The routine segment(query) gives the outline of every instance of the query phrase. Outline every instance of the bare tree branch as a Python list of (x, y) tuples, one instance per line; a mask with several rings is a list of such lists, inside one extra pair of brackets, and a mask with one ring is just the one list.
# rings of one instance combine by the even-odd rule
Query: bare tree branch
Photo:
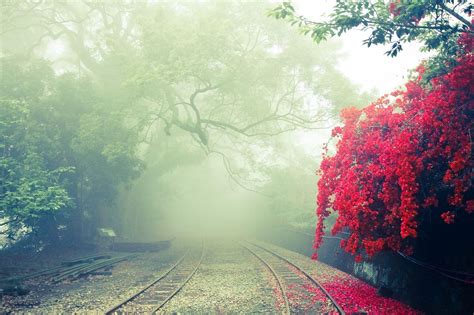
[(472, 23), (470, 22), (452, 9), (448, 7), (445, 3), (441, 2), (437, 4), (441, 5), (439, 6), (442, 8), (451, 15), (457, 19), (469, 28), (469, 30), (473, 31), (474, 28)]
[(223, 162), (228, 174), (232, 181), (234, 181), (237, 185), (245, 190), (270, 198), (271, 198), (271, 196), (255, 189), (247, 186), (242, 183), (238, 180), (236, 175), (234, 171), (232, 170), (229, 159), (227, 157), (224, 153), (217, 151), (212, 150), (208, 152), (210, 153), (208, 154), (216, 154), (220, 156), (221, 156)]

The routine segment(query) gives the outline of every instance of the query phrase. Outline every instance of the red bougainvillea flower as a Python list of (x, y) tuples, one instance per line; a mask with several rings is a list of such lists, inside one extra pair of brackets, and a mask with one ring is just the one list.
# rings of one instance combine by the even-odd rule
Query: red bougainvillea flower
[(401, 10), (399, 5), (400, 3), (400, 1), (399, 0), (397, 1), (390, 2), (389, 7), (389, 12), (394, 16), (398, 16), (400, 14), (400, 10)]
[(385, 249), (410, 252), (413, 239), (417, 237), (423, 214), (434, 213), (447, 224), (456, 224), (455, 213), (474, 213), (473, 187), (472, 183), (474, 163), (472, 156), (472, 133), (474, 129), (474, 59), (472, 51), (472, 35), (466, 35), (459, 40), (464, 46), (465, 55), (458, 59), (458, 64), (447, 74), (432, 80), (430, 89), (421, 85), (424, 68), (420, 66), (418, 79), (407, 83), (405, 89), (384, 96), (364, 109), (346, 109), (340, 113), (345, 126), (334, 128), (332, 135), (337, 141), (335, 156), (328, 156), (326, 146), (319, 172), (317, 207), (318, 220), (314, 242), (314, 249), (320, 248), (324, 231), (324, 220), (333, 210), (339, 214), (332, 229), (333, 234), (343, 231), (349, 231), (349, 236), (340, 246), (360, 259), (363, 253), (371, 256)]
[[(391, 298), (387, 298), (379, 295), (376, 288), (356, 278), (337, 269), (320, 262), (309, 262), (307, 268), (308, 272), (323, 286), (347, 314), (365, 313), (370, 314), (401, 314), (405, 315), (412, 314), (423, 314), (405, 304)], [(303, 267), (307, 266), (303, 262)], [(312, 292), (315, 290), (308, 288)]]
[(446, 224), (450, 224), (454, 223), (455, 214), (453, 212), (449, 211), (448, 211), (441, 214), (441, 218), (445, 221)]

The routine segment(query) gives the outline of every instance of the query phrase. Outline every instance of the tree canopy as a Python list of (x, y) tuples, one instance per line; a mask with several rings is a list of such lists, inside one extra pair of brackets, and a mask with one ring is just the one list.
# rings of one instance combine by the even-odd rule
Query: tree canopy
[[(2, 182), (1, 194), (23, 193), (5, 200), (1, 210), (2, 224), (12, 233), (32, 234), (32, 230), (44, 231), (35, 220), (21, 219), (22, 225), (13, 226), (13, 220), (21, 213), (30, 218), (40, 214), (50, 229), (89, 237), (96, 226), (117, 223), (116, 201), (146, 169), (146, 163), (158, 169), (161, 174), (193, 159), (200, 161), (200, 155), (185, 146), (201, 149), (200, 154), (219, 156), (234, 180), (241, 182), (252, 176), (260, 182), (257, 188), (264, 186), (266, 168), (255, 164), (274, 163), (255, 156), (273, 146), (275, 136), (297, 130), (316, 130), (329, 127), (336, 112), (350, 98), (355, 105), (368, 100), (337, 68), (340, 44), (333, 41), (315, 47), (310, 40), (300, 37), (280, 23), (264, 15), (270, 5), (264, 3), (216, 2), (99, 2), (78, 1), (74, 2), (2, 2), (1, 38), (2, 42), (2, 110), (2, 128), (6, 128), (3, 148), (16, 148), (4, 150), (2, 168), (11, 178)], [(25, 187), (37, 187), (39, 196), (25, 191)], [(12, 200), (27, 198), (32, 202), (14, 204)], [(41, 180), (26, 174), (27, 170), (41, 176)], [(35, 162), (35, 170), (29, 169), (32, 158)], [(177, 143), (165, 145), (168, 137)]]
[[(474, 205), (473, 194), (472, 122), (474, 113), (473, 82), (473, 24), (468, 19), (473, 6), (466, 1), (337, 1), (328, 21), (314, 22), (296, 14), (292, 4), (285, 2), (269, 13), (278, 19), (286, 19), (318, 42), (359, 27), (369, 32), (369, 37), (363, 42), (367, 45), (391, 44), (387, 54), (394, 57), (402, 50), (402, 43), (413, 41), (423, 42), (425, 50), (435, 50), (435, 55), (417, 69), (414, 77), (403, 88), (381, 98), (362, 109), (345, 109), (341, 112), (342, 126), (333, 129), (332, 136), (336, 143), (334, 155), (328, 152), (328, 143), (319, 172), (317, 210), (318, 221), (313, 245), (317, 250), (321, 245), (326, 231), (325, 220), (333, 211), (338, 215), (332, 230), (333, 234), (347, 232), (349, 237), (341, 242), (341, 246), (359, 260), (364, 256), (369, 257), (385, 249), (412, 254), (420, 234), (424, 240), (433, 236), (425, 236), (440, 230), (431, 228), (442, 224), (462, 224), (473, 220)], [(470, 242), (469, 238), (458, 243)]]
[(329, 209), (334, 209), (339, 215), (332, 230), (335, 234), (347, 228), (351, 236), (340, 244), (350, 253), (359, 255), (365, 252), (369, 257), (384, 249), (412, 253), (414, 241), (418, 236), (421, 226), (442, 220), (448, 225), (468, 219), (474, 213), (473, 184), (472, 137), (474, 106), (472, 77), (474, 73), (473, 56), (469, 54), (460, 60), (458, 65), (447, 74), (432, 81), (432, 89), (428, 90), (415, 81), (407, 84), (406, 91), (397, 91), (360, 110), (343, 110), (344, 127), (333, 129), (333, 137), (339, 140), (335, 156), (326, 156), (321, 165), (321, 177), (318, 184), (318, 222), (314, 247), (320, 247), (324, 230), (324, 220), (329, 214)]
[(270, 15), (278, 19), (283, 19), (298, 27), (303, 34), (308, 35), (316, 42), (320, 42), (332, 37), (339, 36), (353, 29), (360, 29), (370, 34), (363, 42), (366, 46), (377, 45), (385, 45), (389, 47), (386, 54), (393, 57), (402, 51), (404, 43), (415, 41), (423, 43), (423, 49), (427, 51), (436, 51), (436, 57), (431, 59), (425, 75), (425, 81), (429, 81), (433, 77), (447, 72), (449, 68), (456, 63), (456, 56), (462, 53), (462, 46), (457, 45), (460, 34), (474, 34), (474, 28), (470, 16), (473, 8), (469, 1), (461, 0), (428, 0), (406, 1), (396, 0), (384, 1), (380, 0), (374, 1), (365, 0), (361, 1), (351, 1), (337, 0), (332, 11), (327, 18), (320, 21), (312, 21), (301, 15), (298, 15), (290, 2), (285, 2), (270, 11)]

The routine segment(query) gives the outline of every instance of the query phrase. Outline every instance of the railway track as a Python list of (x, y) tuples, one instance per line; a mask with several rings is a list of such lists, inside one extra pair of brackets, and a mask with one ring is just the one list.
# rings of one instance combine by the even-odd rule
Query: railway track
[(55, 276), (51, 279), (52, 283), (58, 283), (69, 278), (78, 278), (84, 275), (92, 274), (101, 270), (108, 270), (118, 263), (130, 259), (135, 258), (139, 254), (129, 254), (125, 255), (121, 255), (109, 258), (102, 261), (98, 261), (93, 263), (88, 263), (82, 264), (68, 268), (64, 270)]
[[(342, 315), (346, 314), (334, 299), (324, 288), (320, 283), (300, 267), (281, 255), (269, 249), (255, 243), (247, 242), (244, 244), (240, 244), (264, 264), (274, 277), (278, 285), (278, 289), (282, 295), (283, 303), (282, 312), (286, 314), (295, 313), (329, 313), (336, 312)], [(297, 303), (297, 300), (311, 301), (310, 303), (304, 304)], [(305, 298), (299, 300), (297, 296)]]
[(149, 313), (155, 313), (163, 308), (168, 301), (169, 301), (186, 285), (196, 272), (201, 264), (204, 256), (204, 244), (202, 244), (200, 251), (196, 252), (191, 249), (186, 252), (176, 263), (146, 286), (142, 289), (106, 312), (107, 315), (112, 314)]
[(25, 275), (6, 278), (0, 280), (1, 283), (20, 282), (34, 278), (45, 277), (45, 280), (51, 281), (53, 283), (58, 283), (67, 279), (73, 279), (102, 270), (110, 269), (114, 265), (120, 262), (136, 257), (138, 254), (130, 254), (114, 256), (107, 254), (101, 254), (79, 258), (72, 261), (65, 262), (58, 266), (52, 268), (46, 269)]

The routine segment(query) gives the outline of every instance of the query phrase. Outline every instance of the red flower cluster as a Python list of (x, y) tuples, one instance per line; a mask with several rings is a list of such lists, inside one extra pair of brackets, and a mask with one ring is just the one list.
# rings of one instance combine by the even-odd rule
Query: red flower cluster
[(373, 287), (361, 281), (349, 276), (344, 275), (342, 276), (336, 276), (330, 281), (326, 281), (322, 284), (335, 299), (347, 314), (365, 313), (370, 314), (402, 314), (406, 315), (411, 314), (421, 314), (421, 312), (415, 310), (404, 304), (393, 299), (383, 297), (378, 295), (376, 288)]
[[(406, 17), (403, 16), (407, 14), (406, 5), (402, 4), (401, 0), (394, 0), (389, 3), (388, 8), (389, 13), (396, 19), (404, 18)], [(418, 17), (416, 16), (410, 16), (412, 17), (408, 19), (408, 22), (413, 22), (416, 24), (418, 24), (423, 16)]]
[(446, 224), (450, 224), (454, 223), (455, 214), (453, 212), (449, 211), (448, 211), (441, 214), (441, 218), (445, 221)]
[(342, 112), (344, 127), (334, 128), (333, 137), (340, 139), (337, 145), (337, 153), (331, 157), (325, 154), (319, 170), (320, 178), (318, 185), (317, 210), (318, 221), (314, 243), (315, 250), (321, 245), (324, 228), (324, 220), (332, 209), (339, 213), (332, 231), (333, 235), (347, 228), (351, 235), (340, 245), (348, 252), (359, 256), (363, 251), (370, 256), (384, 249), (411, 252), (410, 240), (417, 237), (418, 229), (424, 213), (434, 212), (449, 224), (453, 223), (457, 212), (474, 213), (474, 200), (468, 200), (473, 193), (472, 181), (474, 163), (472, 157), (472, 133), (474, 129), (474, 83), (474, 58), (471, 49), (459, 61), (458, 65), (447, 74), (432, 81), (430, 90), (421, 86), (420, 79), (408, 83), (405, 91), (397, 91), (380, 99), (362, 110), (348, 109)]
[(400, 0), (396, 0), (398, 1), (393, 1), (389, 3), (389, 8), (388, 6), (389, 11), (393, 16), (397, 16), (399, 15), (401, 10), (399, 6), (400, 4)]
[[(323, 263), (317, 262), (305, 261), (305, 259), (298, 258), (299, 254), (294, 253), (288, 256), (295, 260), (312, 276), (321, 284), (342, 308), (346, 314), (357, 314), (361, 313), (374, 314), (422, 314), (422, 313), (399, 301), (379, 295), (376, 288), (355, 277)], [(323, 302), (324, 307), (321, 311), (322, 313), (335, 314), (337, 312), (331, 312), (329, 300), (321, 296), (320, 289), (312, 286), (305, 289), (308, 291), (308, 296), (313, 296), (313, 304), (317, 301)]]

